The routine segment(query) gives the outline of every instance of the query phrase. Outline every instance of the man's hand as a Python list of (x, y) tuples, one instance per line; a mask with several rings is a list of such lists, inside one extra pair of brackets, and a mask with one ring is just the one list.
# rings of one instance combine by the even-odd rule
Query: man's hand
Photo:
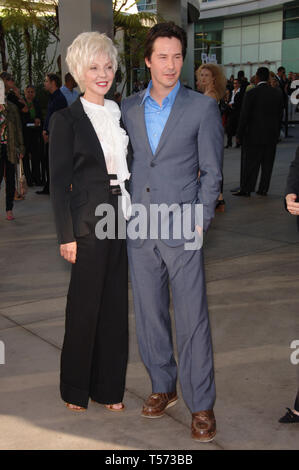
[(70, 242), (72, 243), (62, 244), (60, 246), (60, 253), (63, 258), (64, 256), (64, 259), (73, 264), (75, 264), (76, 260), (77, 250), (77, 242)]
[(286, 199), (287, 209), (292, 215), (299, 215), (299, 203), (297, 202), (295, 202), (297, 198), (297, 195), (295, 194), (288, 194), (285, 199)]

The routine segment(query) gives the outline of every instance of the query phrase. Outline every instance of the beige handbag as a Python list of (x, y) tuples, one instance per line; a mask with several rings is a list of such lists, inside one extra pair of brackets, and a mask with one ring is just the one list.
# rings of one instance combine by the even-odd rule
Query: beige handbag
[(23, 162), (21, 158), (19, 159), (18, 170), (18, 175), (17, 190), (20, 196), (24, 197), (27, 192), (28, 188), (25, 175), (24, 173)]

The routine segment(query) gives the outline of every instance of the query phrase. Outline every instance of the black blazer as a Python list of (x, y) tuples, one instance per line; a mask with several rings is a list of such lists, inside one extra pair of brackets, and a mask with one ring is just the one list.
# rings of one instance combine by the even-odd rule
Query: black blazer
[(95, 226), (99, 219), (95, 215), (95, 210), (98, 205), (108, 201), (109, 195), (110, 178), (107, 172), (106, 164), (102, 148), (90, 120), (84, 110), (79, 97), (71, 106), (56, 112), (52, 115), (50, 123), (49, 153), (50, 169), (50, 191), (55, 217), (59, 245), (75, 241), (77, 237), (81, 237), (95, 232)]
[[(297, 202), (299, 202), (299, 147), (298, 145), (296, 152), (295, 160), (291, 163), (287, 180), (286, 188), (285, 192), (285, 196), (289, 194), (296, 194), (297, 196)], [(299, 216), (296, 217), (297, 221), (297, 225), (299, 231)], [(287, 210), (286, 202), (284, 199), (285, 207)]]
[(283, 112), (283, 99), (281, 91), (266, 84), (261, 84), (245, 93), (240, 116), (239, 125), (237, 132), (237, 136), (243, 145), (255, 145), (276, 144), (279, 138), (281, 121)]

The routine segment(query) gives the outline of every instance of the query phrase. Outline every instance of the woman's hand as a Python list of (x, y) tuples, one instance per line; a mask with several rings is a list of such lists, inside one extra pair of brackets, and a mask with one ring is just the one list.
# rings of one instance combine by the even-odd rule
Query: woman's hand
[(297, 196), (298, 195), (294, 194), (290, 193), (292, 194), (288, 194), (285, 199), (286, 199), (287, 209), (292, 215), (299, 215), (299, 203), (296, 202)]
[(73, 264), (75, 264), (76, 260), (77, 250), (77, 242), (70, 242), (72, 243), (62, 244), (60, 246), (60, 253), (63, 258), (67, 261)]

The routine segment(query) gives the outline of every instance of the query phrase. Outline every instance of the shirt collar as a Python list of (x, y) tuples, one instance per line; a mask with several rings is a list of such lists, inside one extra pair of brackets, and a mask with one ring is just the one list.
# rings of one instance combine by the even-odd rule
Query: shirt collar
[[(173, 105), (181, 85), (179, 79), (176, 85), (172, 91), (164, 98), (162, 105), (167, 104)], [(143, 105), (146, 99), (151, 98), (149, 99), (153, 99), (151, 96), (150, 91), (153, 85), (152, 84), (152, 80), (150, 80), (150, 81), (147, 88), (141, 103), (141, 105)]]

